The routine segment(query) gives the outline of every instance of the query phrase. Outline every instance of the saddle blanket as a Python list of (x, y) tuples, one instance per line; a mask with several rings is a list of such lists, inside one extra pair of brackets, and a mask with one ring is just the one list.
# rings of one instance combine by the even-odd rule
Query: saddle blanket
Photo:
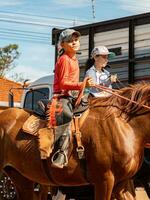
[(25, 122), (23, 125), (22, 129), (23, 131), (28, 133), (32, 135), (37, 135), (39, 129), (43, 128), (47, 126), (47, 124), (46, 120), (41, 119), (38, 117), (34, 115), (31, 115)]

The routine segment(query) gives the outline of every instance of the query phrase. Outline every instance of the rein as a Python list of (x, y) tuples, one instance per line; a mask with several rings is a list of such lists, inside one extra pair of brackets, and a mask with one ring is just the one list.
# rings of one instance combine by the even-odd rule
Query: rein
[(82, 85), (82, 87), (80, 91), (79, 92), (77, 99), (75, 103), (75, 106), (79, 106), (80, 103), (83, 96), (84, 91), (86, 84), (86, 83), (89, 78), (90, 77), (85, 77), (87, 78), (84, 78)]
[[(143, 104), (137, 102), (121, 95), (120, 95), (115, 92), (119, 90), (113, 89), (111, 89), (107, 87), (101, 85), (95, 84), (96, 85), (92, 87), (94, 87), (107, 92), (118, 97), (133, 103), (137, 105), (145, 108), (150, 110), (150, 106), (147, 106)], [(88, 81), (88, 77), (86, 77), (83, 82), (82, 89), (80, 91), (76, 101), (75, 106), (79, 106), (80, 103), (83, 96), (84, 91), (86, 84), (87, 79)]]
[(114, 93), (118, 90), (112, 89), (111, 89), (107, 87), (101, 85), (97, 85), (97, 84), (93, 87), (100, 89), (109, 93), (118, 97), (126, 100), (140, 106), (145, 108), (150, 109), (150, 106), (147, 106), (143, 104), (137, 102), (128, 98), (123, 96), (116, 93)]

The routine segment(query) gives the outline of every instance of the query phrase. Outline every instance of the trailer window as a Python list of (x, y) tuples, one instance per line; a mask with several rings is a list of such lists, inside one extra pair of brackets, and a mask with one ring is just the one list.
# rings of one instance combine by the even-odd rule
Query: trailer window
[(24, 107), (25, 108), (36, 111), (36, 112), (41, 113), (41, 110), (40, 110), (37, 102), (41, 99), (48, 99), (49, 97), (49, 88), (39, 88), (41, 89), (32, 90), (28, 92), (27, 93), (25, 98)]

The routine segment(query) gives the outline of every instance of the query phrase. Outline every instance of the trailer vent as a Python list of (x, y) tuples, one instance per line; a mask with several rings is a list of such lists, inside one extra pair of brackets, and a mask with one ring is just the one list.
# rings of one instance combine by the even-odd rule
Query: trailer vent
[(122, 47), (119, 47), (115, 48), (110, 48), (109, 50), (110, 52), (114, 52), (116, 55), (117, 56), (122, 55), (121, 48)]

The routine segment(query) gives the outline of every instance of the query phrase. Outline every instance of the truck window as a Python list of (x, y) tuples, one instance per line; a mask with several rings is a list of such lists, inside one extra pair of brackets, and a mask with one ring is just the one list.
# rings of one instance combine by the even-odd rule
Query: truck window
[(24, 108), (31, 109), (29, 110), (34, 110), (36, 112), (41, 113), (41, 109), (40, 111), (38, 104), (36, 103), (41, 99), (49, 99), (49, 88), (39, 88), (41, 89), (32, 90), (27, 92), (26, 95), (24, 103)]

